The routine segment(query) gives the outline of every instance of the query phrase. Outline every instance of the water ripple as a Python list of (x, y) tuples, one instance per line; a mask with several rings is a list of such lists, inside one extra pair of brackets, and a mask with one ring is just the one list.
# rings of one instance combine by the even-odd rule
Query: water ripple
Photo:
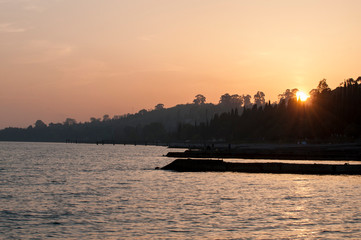
[(165, 165), (173, 160), (160, 157), (169, 150), (163, 147), (143, 146), (108, 146), (35, 143), (0, 143), (0, 147), (3, 157), (0, 163), (1, 176), (0, 181), (0, 234), (5, 239), (141, 239), (348, 239), (361, 239), (361, 176), (322, 176), (232, 173), (182, 173), (154, 170), (154, 167)]

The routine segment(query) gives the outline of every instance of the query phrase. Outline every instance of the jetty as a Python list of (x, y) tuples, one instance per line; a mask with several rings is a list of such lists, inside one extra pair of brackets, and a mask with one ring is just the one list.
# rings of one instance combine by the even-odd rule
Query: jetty
[(329, 175), (339, 175), (343, 174), (352, 175), (361, 175), (361, 164), (347, 164), (349, 163), (341, 164), (302, 164), (294, 163), (272, 162), (260, 162), (244, 163), (226, 162), (222, 160), (196, 159), (178, 159), (159, 169), (165, 170), (169, 170), (181, 172), (234, 172), (257, 173), (266, 173), (289, 174), (306, 174)]
[(206, 159), (219, 158), (221, 159), (226, 158), (249, 159), (266, 159), (289, 160), (320, 160), (361, 161), (361, 142), (356, 143), (336, 144), (308, 144), (304, 145), (300, 144), (240, 144), (216, 145), (212, 144), (208, 145), (192, 147), (188, 147), (188, 149), (183, 152), (170, 152), (165, 156), (176, 158), (201, 158)]

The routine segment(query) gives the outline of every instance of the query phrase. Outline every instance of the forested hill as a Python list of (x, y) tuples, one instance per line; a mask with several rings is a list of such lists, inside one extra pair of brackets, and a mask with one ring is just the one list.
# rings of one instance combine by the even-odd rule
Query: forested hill
[[(221, 96), (218, 104), (206, 103), (206, 97), (200, 94), (196, 95), (192, 104), (182, 104), (169, 108), (164, 108), (164, 104), (157, 104), (154, 109), (150, 110), (143, 109), (134, 114), (117, 115), (111, 118), (107, 114), (100, 118), (93, 117), (87, 122), (78, 122), (76, 119), (68, 118), (62, 123), (54, 123), (46, 124), (41, 120), (37, 120), (34, 124), (26, 128), (16, 128), (10, 127), (0, 131), (0, 140), (5, 141), (47, 141), (62, 142), (66, 141), (89, 142), (102, 142), (100, 141), (130, 143), (138, 142), (164, 142), (170, 140), (180, 125), (197, 125), (203, 122), (209, 122), (216, 113), (230, 112), (232, 108), (241, 111), (243, 106), (252, 107), (251, 99), (251, 95), (231, 95), (227, 93)], [(264, 94), (259, 92), (255, 96), (262, 105), (265, 101)]]
[(27, 128), (7, 128), (0, 131), (0, 141), (49, 141), (62, 142), (66, 141), (91, 142), (133, 143), (188, 142), (250, 142), (296, 142), (303, 141), (310, 142), (333, 141), (337, 142), (359, 140), (361, 136), (361, 76), (357, 80), (349, 79), (333, 90), (329, 88), (325, 80), (320, 81), (317, 87), (310, 92), (310, 97), (307, 101), (303, 102), (296, 98), (297, 89), (287, 90), (279, 96), (281, 101), (274, 103), (266, 102), (264, 93), (260, 91), (255, 94), (253, 98), (249, 95), (225, 94), (221, 96), (218, 104), (206, 103), (206, 98), (200, 94), (195, 97), (192, 104), (185, 104), (165, 109), (163, 104), (159, 104), (152, 110), (142, 110), (135, 114), (110, 117), (106, 115), (102, 118), (91, 118), (89, 122), (79, 123), (74, 119), (67, 118), (64, 123), (54, 123), (46, 124), (40, 120)]

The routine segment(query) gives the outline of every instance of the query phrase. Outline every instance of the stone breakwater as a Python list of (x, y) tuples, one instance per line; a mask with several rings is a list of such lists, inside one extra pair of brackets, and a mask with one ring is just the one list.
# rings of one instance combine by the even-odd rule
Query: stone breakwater
[(230, 145), (227, 147), (208, 146), (196, 149), (190, 149), (183, 152), (169, 152), (166, 157), (183, 158), (228, 158), (251, 159), (269, 159), (292, 160), (346, 160), (361, 161), (361, 143), (355, 143), (351, 144), (323, 144), (307, 145), (285, 144), (248, 144)]
[(241, 163), (225, 162), (222, 160), (212, 160), (190, 159), (177, 159), (160, 169), (165, 170), (170, 170), (182, 172), (205, 172), (209, 171), (218, 172), (236, 172), (259, 173), (305, 174), (314, 174), (325, 175), (323, 174), (334, 175), (344, 174), (353, 175), (361, 175), (361, 164), (308, 164), (283, 163), (279, 162), (275, 163)]

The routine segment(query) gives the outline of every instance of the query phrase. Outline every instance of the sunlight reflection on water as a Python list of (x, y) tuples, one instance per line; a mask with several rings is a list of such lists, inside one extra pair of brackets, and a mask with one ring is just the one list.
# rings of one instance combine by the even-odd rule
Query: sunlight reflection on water
[(160, 157), (168, 152), (168, 148), (151, 146), (126, 146), (40, 143), (0, 143), (0, 171), (1, 175), (0, 212), (0, 235), (7, 239), (45, 238), (98, 239), (241, 239), (302, 239), (317, 238), (328, 239), (361, 238), (361, 176), (330, 176), (278, 174), (218, 173), (181, 173), (168, 171), (154, 170), (154, 167), (166, 165), (174, 159)]

